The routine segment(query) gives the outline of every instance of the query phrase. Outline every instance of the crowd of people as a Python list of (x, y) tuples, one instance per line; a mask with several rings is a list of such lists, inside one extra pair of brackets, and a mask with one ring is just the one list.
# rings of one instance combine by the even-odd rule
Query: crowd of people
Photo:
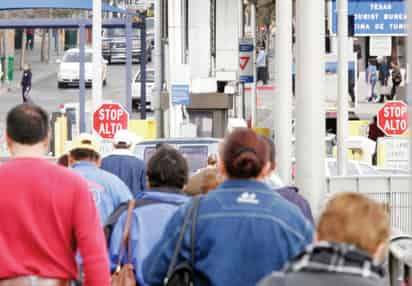
[(386, 255), (389, 237), (389, 218), (383, 206), (357, 193), (342, 193), (330, 198), (316, 225), (309, 205), (295, 187), (281, 187), (268, 183), (276, 168), (276, 150), (272, 141), (246, 128), (236, 129), (225, 137), (216, 156), (210, 158), (208, 166), (189, 178), (188, 163), (179, 151), (168, 145), (159, 145), (147, 163), (135, 157), (130, 150), (139, 139), (126, 130), (119, 131), (113, 140), (114, 152), (102, 159), (99, 143), (91, 134), (81, 134), (73, 142), (66, 155), (59, 160), (59, 165), (44, 159), (49, 143), (49, 117), (45, 111), (33, 104), (21, 104), (10, 110), (7, 116), (7, 143), (11, 156), (10, 160), (0, 166), (0, 213), (4, 220), (0, 232), (0, 286), (38, 286), (85, 285), (89, 286), (122, 285), (296, 285), (384, 285), (384, 271), (382, 265)]

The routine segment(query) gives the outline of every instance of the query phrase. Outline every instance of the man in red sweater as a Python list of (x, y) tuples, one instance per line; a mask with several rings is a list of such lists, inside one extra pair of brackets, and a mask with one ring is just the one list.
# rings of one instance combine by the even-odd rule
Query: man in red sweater
[(49, 121), (47, 113), (35, 105), (23, 104), (12, 109), (7, 116), (7, 144), (13, 159), (0, 166), (0, 215), (1, 219), (0, 236), (0, 285), (15, 286), (64, 286), (69, 285), (69, 281), (76, 278), (78, 274), (75, 258), (76, 250), (80, 251), (83, 261), (85, 276), (85, 286), (110, 286), (110, 276), (107, 252), (103, 233), (96, 208), (91, 194), (88, 190), (87, 184), (80, 176), (69, 170), (49, 162), (41, 158), (47, 153), (49, 142)]

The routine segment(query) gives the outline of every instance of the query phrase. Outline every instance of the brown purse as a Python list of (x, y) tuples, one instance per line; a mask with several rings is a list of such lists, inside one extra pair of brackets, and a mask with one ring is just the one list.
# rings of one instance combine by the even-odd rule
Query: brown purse
[[(111, 284), (113, 286), (136, 286), (137, 284), (134, 274), (134, 269), (131, 263), (131, 259), (130, 246), (129, 244), (130, 240), (130, 230), (133, 210), (134, 210), (136, 202), (132, 199), (128, 204), (127, 217), (124, 229), (122, 241), (120, 247), (118, 263), (115, 271), (112, 275)], [(125, 249), (127, 252), (127, 259), (126, 264), (122, 265), (121, 263), (124, 255)]]

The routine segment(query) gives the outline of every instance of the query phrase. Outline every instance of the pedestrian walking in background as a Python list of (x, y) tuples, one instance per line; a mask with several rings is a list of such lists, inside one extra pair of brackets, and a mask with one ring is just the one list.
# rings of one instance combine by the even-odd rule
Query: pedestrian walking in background
[(376, 142), (374, 155), (373, 153), (372, 158), (372, 163), (373, 165), (377, 165), (377, 150), (378, 146), (377, 144), (378, 138), (383, 137), (385, 136), (384, 132), (378, 127), (377, 122), (377, 116), (375, 116), (374, 115), (373, 120), (369, 125), (368, 136), (368, 138)]
[(102, 159), (101, 168), (119, 177), (129, 188), (135, 198), (138, 198), (146, 188), (146, 179), (145, 162), (134, 155), (132, 151), (136, 144), (143, 140), (127, 130), (120, 130), (115, 134), (113, 142), (114, 150), (109, 156)]
[(402, 74), (400, 68), (400, 67), (396, 62), (392, 62), (391, 67), (392, 65), (392, 70), (391, 74), (392, 80), (392, 86), (390, 100), (392, 100), (394, 99), (396, 95), (397, 89), (400, 85), (402, 82)]
[(47, 161), (43, 157), (48, 152), (49, 142), (49, 116), (39, 106), (23, 104), (12, 109), (7, 116), (7, 143), (12, 159), (0, 165), (0, 214), (1, 218), (0, 239), (0, 286), (18, 286), (69, 286), (69, 280), (77, 279), (78, 273), (75, 260), (75, 250), (79, 250), (84, 259), (85, 285), (92, 286), (110, 286), (109, 264), (103, 232), (101, 228), (99, 216), (85, 180), (72, 171)]
[(27, 39), (26, 48), (27, 49), (33, 50), (34, 46), (35, 34), (35, 30), (31, 28), (26, 30)]
[(306, 248), (304, 252), (295, 258), (280, 272), (275, 272), (261, 282), (258, 286), (276, 286), (280, 285), (297, 286), (303, 285), (308, 286), (347, 286), (351, 285), (374, 286), (383, 286), (388, 284), (384, 276), (385, 270), (382, 265), (387, 252), (390, 232), (389, 217), (383, 206), (357, 193), (341, 193), (331, 199), (321, 217), (317, 229), (317, 242)]
[(129, 189), (121, 179), (110, 173), (99, 168), (100, 162), (100, 145), (96, 138), (89, 134), (83, 133), (76, 138), (69, 153), (69, 164), (73, 170), (77, 172), (85, 178), (88, 183), (89, 191), (93, 194), (95, 202), (100, 214), (101, 221), (101, 225), (105, 224), (107, 219), (118, 206), (123, 203), (133, 199), (132, 195)]
[[(156, 151), (147, 164), (148, 188), (136, 202), (137, 207), (133, 210), (130, 232), (130, 249), (131, 253), (130, 262), (133, 266), (136, 279), (141, 286), (151, 285), (144, 280), (142, 266), (147, 257), (155, 245), (160, 239), (169, 220), (181, 204), (182, 205), (190, 199), (182, 193), (183, 186), (187, 183), (189, 170), (186, 160), (179, 151), (171, 148), (164, 147)], [(120, 217), (114, 227), (110, 242), (110, 258), (113, 271), (119, 262), (120, 246), (127, 217), (127, 213), (125, 212)], [(127, 262), (125, 258), (122, 262)]]
[(258, 47), (257, 50), (257, 57), (256, 61), (257, 73), (257, 82), (262, 81), (264, 85), (266, 85), (268, 80), (268, 76), (267, 61), (266, 52), (264, 48)]
[(22, 97), (23, 103), (25, 103), (29, 102), (29, 92), (31, 91), (32, 83), (32, 72), (30, 66), (27, 64), (25, 64), (23, 70), (21, 82), (22, 93)]
[[(154, 247), (143, 266), (145, 281), (150, 285), (162, 285), (167, 273), (176, 248), (180, 229), (188, 211), (192, 209), (193, 204), (198, 205), (197, 214), (191, 224), (196, 223), (196, 231), (192, 234), (193, 229), (185, 232), (175, 265), (186, 262), (194, 266), (194, 285), (202, 286), (207, 285), (222, 286), (255, 285), (263, 277), (275, 269), (279, 270), (293, 257), (303, 251), (306, 245), (313, 241), (313, 227), (303, 216), (298, 209), (273, 192), (262, 180), (270, 170), (269, 155), (269, 148), (266, 141), (252, 130), (244, 128), (239, 128), (230, 133), (225, 139), (219, 155), (219, 170), (226, 180), (216, 189), (200, 199), (196, 198), (177, 211), (170, 220), (159, 243)], [(195, 247), (193, 259), (190, 250), (193, 246), (191, 240), (193, 238)]]
[(370, 95), (368, 99), (368, 102), (375, 102), (379, 99), (378, 98), (375, 92), (375, 88), (377, 81), (378, 77), (377, 72), (377, 67), (374, 61), (370, 60), (369, 59), (368, 66), (366, 72), (366, 80), (370, 87)]
[(381, 86), (384, 87), (388, 86), (388, 79), (390, 75), (390, 69), (389, 65), (386, 60), (387, 59), (382, 58), (378, 58), (378, 63), (379, 79)]

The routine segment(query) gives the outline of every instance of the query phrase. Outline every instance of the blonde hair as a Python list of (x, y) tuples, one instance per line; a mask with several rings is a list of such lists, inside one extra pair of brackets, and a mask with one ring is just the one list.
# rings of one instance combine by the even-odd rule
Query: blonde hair
[(328, 202), (325, 210), (321, 216), (317, 229), (318, 239), (323, 240), (352, 244), (372, 255), (374, 255), (380, 244), (388, 241), (390, 233), (389, 217), (383, 205), (369, 199), (363, 195), (356, 193), (342, 193), (335, 196)]
[(217, 168), (206, 168), (201, 170), (190, 178), (187, 185), (184, 187), (183, 191), (190, 196), (194, 196), (202, 194), (206, 194), (210, 191), (215, 189), (219, 185), (221, 184), (223, 180), (218, 171)]

